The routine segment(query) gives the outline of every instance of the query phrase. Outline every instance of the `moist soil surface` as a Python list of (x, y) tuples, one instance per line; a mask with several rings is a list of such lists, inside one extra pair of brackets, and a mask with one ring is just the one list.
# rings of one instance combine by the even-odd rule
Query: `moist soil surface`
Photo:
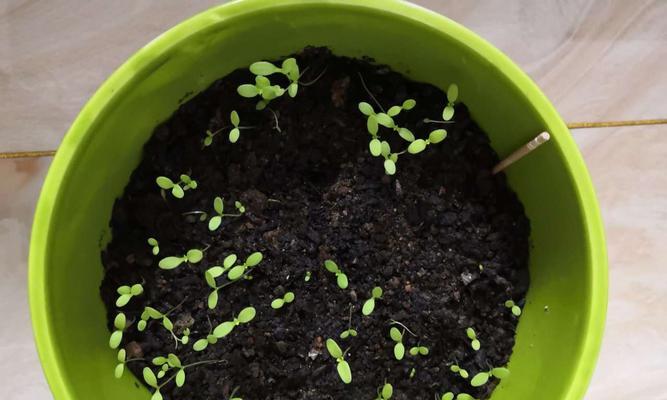
[[(488, 398), (497, 381), (476, 389), (449, 369), (454, 362), (473, 374), (506, 364), (513, 349), (517, 319), (503, 304), (509, 298), (521, 305), (528, 287), (529, 224), (522, 206), (503, 176), (489, 173), (498, 158), (484, 132), (471, 119), (464, 105), (458, 103), (452, 125), (425, 124), (424, 118), (440, 119), (447, 96), (433, 85), (410, 81), (400, 74), (366, 60), (337, 57), (325, 49), (308, 48), (295, 55), (303, 73), (297, 97), (273, 99), (265, 111), (255, 111), (256, 99), (240, 98), (235, 89), (241, 84), (255, 82), (248, 69), (236, 70), (184, 104), (154, 131), (122, 197), (116, 201), (110, 222), (113, 238), (101, 255), (106, 273), (100, 291), (108, 311), (109, 329), (118, 310), (115, 304), (117, 286), (142, 282), (146, 292), (121, 309), (133, 324), (126, 330), (121, 347), (128, 349), (128, 356), (149, 359), (175, 352), (185, 364), (208, 359), (222, 362), (188, 369), (186, 383), (181, 389), (170, 383), (161, 390), (166, 399), (228, 399), (234, 388), (242, 399), (372, 399), (385, 381), (394, 385), (394, 399), (432, 399), (446, 391), (467, 392), (478, 398)], [(384, 108), (415, 98), (417, 107), (394, 118), (423, 138), (433, 129), (446, 127), (448, 138), (416, 155), (400, 155), (395, 176), (385, 176), (382, 158), (369, 155), (366, 117), (357, 110), (360, 100), (375, 105), (362, 84), (362, 80)], [(217, 308), (209, 310), (206, 302), (209, 291), (203, 272), (233, 252), (243, 259), (256, 250), (264, 254), (263, 260), (248, 279), (222, 288)], [(210, 327), (231, 319), (244, 307), (255, 306), (258, 316), (202, 352), (193, 352), (192, 343), (210, 333)], [(151, 322), (145, 332), (138, 332), (135, 324), (146, 305), (170, 313), (177, 335), (189, 326), (191, 342), (176, 349), (174, 339), (158, 322)], [(223, 218), (222, 226), (212, 233), (193, 211), (212, 213), (214, 196), (224, 197), (226, 212), (233, 212), (235, 200), (247, 207), (244, 216)], [(407, 348), (420, 344), (429, 348), (429, 355), (395, 360), (389, 330), (395, 320), (410, 329), (403, 337)], [(185, 172), (199, 183), (180, 200), (167, 193), (164, 199), (154, 179), (159, 175), (175, 178)], [(353, 378), (350, 385), (343, 384), (324, 342), (333, 337), (346, 352)], [(203, 261), (166, 271), (157, 267), (161, 257), (182, 255), (190, 248), (206, 249)], [(349, 277), (349, 288), (342, 290), (322, 263), (332, 258)], [(371, 316), (362, 316), (361, 307), (375, 285), (385, 289)], [(244, 128), (237, 144), (228, 141), (230, 111), (237, 110)], [(271, 301), (289, 291), (297, 297), (278, 311), (270, 307)], [(464, 330), (474, 327), (482, 347), (474, 352)], [(395, 148), (406, 145), (390, 129), (379, 128)], [(208, 148), (202, 145), (206, 130), (223, 130)], [(140, 361), (127, 364), (141, 382), (141, 369), (151, 364)], [(160, 254), (154, 257), (146, 240), (152, 236), (160, 242)], [(351, 324), (359, 335), (343, 340), (339, 336)], [(274, 74), (271, 81), (286, 87), (287, 81)]]

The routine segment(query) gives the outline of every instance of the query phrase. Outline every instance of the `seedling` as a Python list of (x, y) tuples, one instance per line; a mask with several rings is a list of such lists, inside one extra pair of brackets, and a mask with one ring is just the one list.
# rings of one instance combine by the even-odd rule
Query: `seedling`
[(416, 368), (412, 368), (409, 375), (409, 379), (413, 379), (416, 374)]
[(443, 108), (442, 119), (445, 121), (449, 121), (453, 118), (454, 114), (454, 107), (455, 103), (458, 97), (459, 90), (457, 84), (450, 84), (447, 91), (447, 105)]
[(209, 333), (206, 338), (195, 341), (193, 345), (193, 350), (196, 352), (200, 352), (204, 350), (208, 347), (209, 344), (214, 345), (218, 342), (218, 338), (213, 334)]
[(169, 178), (164, 176), (160, 176), (156, 178), (156, 184), (160, 187), (163, 198), (165, 197), (165, 191), (170, 190), (172, 195), (176, 198), (179, 199), (183, 198), (185, 194), (185, 191), (197, 188), (197, 182), (189, 177), (189, 176), (181, 173), (179, 181), (175, 183)]
[[(155, 390), (151, 396), (151, 400), (164, 400), (160, 390), (166, 385), (174, 380), (177, 387), (181, 387), (185, 384), (186, 374), (186, 370), (193, 367), (206, 364), (210, 364), (223, 362), (223, 360), (211, 360), (192, 363), (184, 366), (175, 354), (169, 354), (168, 358), (162, 357), (157, 357), (153, 359), (153, 364), (160, 366), (157, 376), (149, 367), (145, 367), (142, 372), (144, 381), (147, 385)], [(167, 379), (160, 384), (157, 379), (162, 379), (168, 371), (176, 371)]]
[(340, 334), (340, 338), (342, 339), (346, 339), (351, 336), (352, 337), (356, 337), (358, 333), (356, 330), (351, 327), (352, 314), (353, 306), (350, 306), (349, 313), (348, 324), (348, 328)]
[(511, 309), (512, 314), (518, 317), (520, 316), (522, 312), (521, 308), (517, 305), (515, 303), (513, 300), (507, 300), (504, 304), (506, 308)]
[(207, 301), (209, 309), (214, 309), (217, 305), (219, 297), (218, 291), (228, 284), (218, 285), (215, 279), (221, 276), (231, 268), (237, 260), (237, 257), (234, 253), (226, 257), (223, 261), (223, 266), (215, 266), (208, 269), (205, 273), (205, 279), (207, 283), (213, 290), (209, 295)]
[(405, 331), (401, 332), (397, 327), (391, 327), (390, 332), (390, 338), (395, 342), (394, 349), (394, 355), (396, 359), (400, 361), (404, 358), (405, 352), (405, 347), (402, 342)]
[(377, 392), (377, 396), (375, 400), (390, 400), (393, 394), (393, 387), (390, 383), (386, 383), (382, 386), (378, 387)]
[(348, 286), (348, 279), (347, 275), (342, 272), (336, 263), (332, 260), (324, 260), (324, 267), (331, 273), (335, 274), (337, 281), (337, 285), (342, 289), (346, 289)]
[[(250, 65), (249, 70), (256, 75), (256, 83), (253, 90), (253, 85), (243, 85), (239, 86), (238, 91), (243, 97), (254, 97), (261, 94), (263, 99), (257, 106), (258, 111), (265, 108), (269, 101), (274, 98), (282, 96), (287, 91), (290, 97), (296, 97), (298, 90), (300, 73), (298, 65), (295, 58), (288, 58), (281, 63), (281, 68), (269, 62), (263, 61), (256, 62)], [(265, 88), (258, 85), (258, 78), (264, 78), (268, 82), (267, 76), (280, 72), (291, 82), (286, 90), (277, 85), (274, 85), (273, 89), (269, 90), (269, 95), (276, 97), (267, 98), (261, 90)]]
[(454, 400), (456, 397), (456, 400), (475, 400), (474, 397), (468, 394), (464, 393), (459, 393), (455, 398), (455, 395), (451, 392), (447, 392), (440, 397), (440, 400)]
[(477, 335), (474, 329), (470, 327), (466, 329), (466, 334), (471, 341), (471, 346), (473, 350), (477, 351), (481, 348), (481, 344), (477, 337)]
[(262, 261), (263, 257), (262, 252), (254, 252), (247, 257), (245, 263), (237, 265), (230, 269), (227, 276), (230, 281), (234, 281), (238, 280), (242, 278), (251, 279), (249, 275), (252, 269), (256, 266)]
[(375, 306), (375, 299), (381, 299), (382, 295), (383, 295), (383, 291), (381, 287), (373, 287), (371, 294), (371, 298), (365, 301), (362, 308), (362, 314), (367, 316), (371, 314), (374, 310)]
[(254, 319), (256, 315), (256, 311), (254, 307), (246, 307), (231, 321), (227, 321), (220, 324), (214, 329), (213, 334), (219, 339), (224, 338), (232, 332), (234, 328), (241, 324), (248, 323)]
[(203, 251), (198, 249), (191, 249), (186, 252), (186, 254), (180, 257), (176, 256), (171, 256), (163, 258), (159, 263), (159, 268), (166, 270), (170, 270), (179, 267), (182, 263), (187, 262), (193, 264), (199, 263), (203, 258)]
[[(407, 99), (399, 106), (393, 106), (385, 113), (383, 112), (377, 113), (369, 103), (365, 102), (359, 103), (359, 109), (361, 113), (367, 116), (367, 129), (371, 137), (369, 144), (369, 149), (372, 156), (377, 157), (382, 156), (384, 159), (384, 167), (387, 175), (394, 175), (396, 171), (396, 164), (398, 157), (406, 152), (413, 154), (419, 153), (426, 149), (427, 145), (439, 143), (446, 138), (447, 132), (443, 129), (439, 129), (432, 131), (429, 135), (428, 139), (416, 139), (415, 135), (407, 128), (398, 126), (392, 117), (399, 115), (402, 110), (410, 110), (415, 107), (416, 101), (412, 99)], [(408, 149), (398, 152), (392, 152), (391, 147), (387, 141), (382, 141), (379, 132), (379, 125), (393, 130), (404, 140), (409, 143)]]
[(122, 307), (126, 305), (133, 297), (141, 295), (144, 291), (142, 284), (135, 284), (131, 286), (124, 285), (117, 288), (117, 292), (119, 295), (115, 303), (117, 307)]
[(506, 368), (500, 367), (498, 368), (494, 368), (487, 372), (481, 372), (475, 375), (471, 380), (470, 384), (474, 387), (479, 387), (485, 385), (491, 377), (495, 377), (502, 380), (506, 378), (510, 375), (510, 371)]
[[(250, 129), (253, 127), (240, 126), (240, 118), (238, 112), (234, 109), (230, 114), (230, 121), (232, 128), (229, 133), (228, 138), (231, 143), (236, 143), (240, 136), (241, 130), (246, 129)], [(207, 130), (206, 135), (203, 142), (204, 147), (207, 147), (211, 145), (214, 137), (223, 131), (229, 128), (229, 126), (221, 128), (214, 132)]]
[(305, 282), (309, 282), (311, 279), (311, 271), (306, 271), (306, 273), (304, 279)]
[(282, 308), (285, 304), (288, 304), (294, 301), (295, 297), (294, 293), (292, 292), (287, 292), (282, 298), (278, 298), (273, 300), (271, 303), (271, 307), (274, 309), (278, 309)]
[(224, 199), (220, 197), (215, 197), (213, 204), (215, 213), (218, 214), (210, 218), (208, 225), (208, 229), (211, 231), (215, 231), (222, 223), (222, 218), (227, 217), (239, 217), (245, 213), (245, 207), (241, 202), (237, 201), (235, 203), (235, 207), (238, 213), (232, 213), (228, 214), (224, 213)]
[(286, 91), (278, 85), (272, 85), (269, 79), (264, 76), (255, 76), (255, 84), (243, 84), (238, 87), (237, 91), (242, 97), (251, 98), (258, 96), (262, 97), (261, 98), (256, 105), (256, 110), (263, 110), (271, 100), (282, 96)]
[(161, 324), (171, 335), (174, 338), (177, 349), (179, 343), (186, 345), (189, 341), (190, 330), (187, 328), (183, 331), (183, 335), (180, 339), (174, 332), (174, 327), (173, 323), (168, 316), (177, 308), (181, 305), (180, 304), (165, 313), (162, 313), (156, 309), (148, 306), (144, 308), (144, 310), (141, 315), (140, 320), (137, 325), (137, 329), (142, 332), (146, 329), (147, 325), (150, 320), (160, 320)]
[(151, 237), (149, 238), (148, 238), (147, 242), (151, 247), (152, 248), (151, 251), (153, 255), (158, 255), (160, 250), (159, 247), (159, 243), (155, 238)]
[(346, 384), (351, 383), (352, 379), (352, 375), (350, 367), (348, 363), (344, 358), (347, 352), (347, 349), (344, 353), (337, 343), (332, 339), (330, 338), (326, 340), (326, 346), (329, 353), (337, 362), (337, 371), (342, 381)]
[(125, 349), (120, 349), (117, 354), (117, 359), (118, 363), (114, 370), (114, 374), (115, 378), (119, 379), (123, 376), (125, 369), (126, 364), (137, 361), (142, 361), (145, 359), (141, 358), (127, 359), (127, 353)]
[(450, 370), (454, 373), (458, 374), (459, 375), (464, 379), (468, 379), (469, 378), (469, 374), (468, 371), (462, 368), (458, 365), (456, 364), (452, 364), (454, 365), (450, 366)]
[(427, 347), (418, 345), (414, 347), (410, 348), (409, 353), (410, 355), (415, 356), (421, 355), (422, 356), (426, 356), (429, 354), (429, 350)]
[(121, 342), (123, 337), (123, 333), (127, 327), (127, 321), (126, 317), (124, 313), (118, 313), (114, 320), (114, 326), (115, 330), (111, 334), (109, 341), (109, 346), (113, 349), (117, 349)]

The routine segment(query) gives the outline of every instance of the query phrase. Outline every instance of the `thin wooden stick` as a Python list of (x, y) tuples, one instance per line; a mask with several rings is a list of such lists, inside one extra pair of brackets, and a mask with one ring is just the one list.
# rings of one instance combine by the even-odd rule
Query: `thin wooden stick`
[(515, 151), (507, 157), (501, 161), (493, 168), (492, 173), (496, 174), (502, 171), (512, 164), (525, 156), (546, 142), (550, 139), (550, 135), (546, 132), (542, 132), (533, 139)]

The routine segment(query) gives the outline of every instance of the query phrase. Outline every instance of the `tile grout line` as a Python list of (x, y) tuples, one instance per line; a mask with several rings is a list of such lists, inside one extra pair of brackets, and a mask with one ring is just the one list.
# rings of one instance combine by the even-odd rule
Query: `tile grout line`
[[(594, 128), (622, 127), (635, 126), (662, 125), (667, 125), (667, 119), (649, 119), (645, 120), (608, 121), (596, 122), (575, 122), (566, 124), (567, 128), (571, 130), (577, 129)], [(56, 150), (47, 150), (45, 151), (30, 151), (8, 152), (0, 152), (0, 160), (5, 159), (32, 158), (47, 157), (55, 156)]]

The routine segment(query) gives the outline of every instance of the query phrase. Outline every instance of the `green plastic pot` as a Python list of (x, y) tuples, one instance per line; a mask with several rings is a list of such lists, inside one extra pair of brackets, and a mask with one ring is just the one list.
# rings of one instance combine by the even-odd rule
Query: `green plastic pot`
[(543, 130), (551, 132), (553, 140), (508, 170), (509, 181), (523, 202), (532, 224), (531, 285), (510, 364), (511, 375), (494, 393), (493, 400), (539, 399), (544, 400), (581, 400), (595, 365), (603, 330), (607, 298), (607, 267), (602, 225), (595, 196), (585, 165), (563, 121), (534, 83), (502, 53), (465, 28), (441, 16), (407, 3), (391, 0), (245, 0), (213, 8), (176, 26), (136, 53), (103, 84), (80, 113), (62, 143), (52, 163), (37, 206), (30, 247), (29, 294), (35, 337), (45, 373), (56, 400), (147, 400), (149, 395), (130, 373), (120, 380), (113, 379), (115, 352), (109, 349), (104, 307), (97, 292), (102, 276), (100, 250), (110, 238), (108, 225), (114, 200), (121, 194), (141, 156), (142, 147), (157, 124), (169, 117), (181, 103), (229, 72), (257, 60), (280, 57), (308, 45), (328, 45), (338, 54), (350, 56), (368, 55), (414, 78), (446, 88), (451, 81), (459, 84), (462, 101), (467, 104), (476, 120), (487, 131), (498, 154), (505, 155)]

